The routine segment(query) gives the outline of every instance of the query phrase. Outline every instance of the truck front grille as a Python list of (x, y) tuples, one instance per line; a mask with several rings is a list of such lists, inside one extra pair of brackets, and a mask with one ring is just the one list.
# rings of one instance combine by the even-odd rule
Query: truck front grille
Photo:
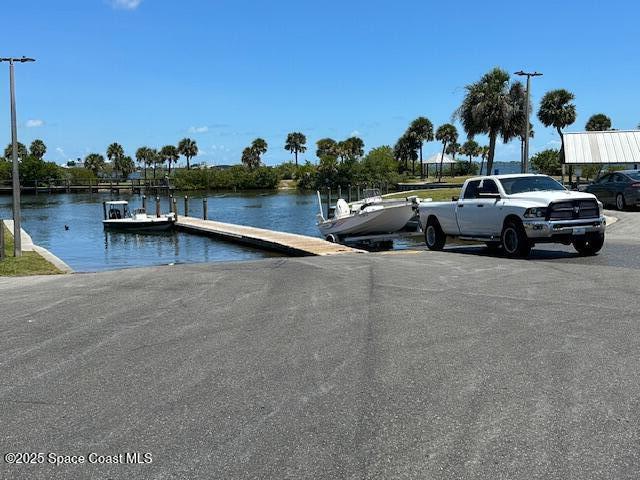
[(599, 218), (599, 211), (597, 201), (593, 200), (573, 200), (553, 203), (549, 206), (548, 217), (549, 220), (568, 220), (592, 218)]

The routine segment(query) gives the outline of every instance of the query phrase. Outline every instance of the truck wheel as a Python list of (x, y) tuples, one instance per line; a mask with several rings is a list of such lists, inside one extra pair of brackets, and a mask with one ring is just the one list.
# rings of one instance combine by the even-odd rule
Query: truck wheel
[(585, 238), (577, 239), (573, 241), (573, 245), (576, 250), (580, 255), (585, 256), (591, 256), (597, 254), (601, 249), (603, 247), (605, 235), (602, 233), (593, 233), (585, 235)]
[(616, 206), (617, 210), (624, 210), (626, 204), (624, 196), (622, 193), (618, 193), (616, 197)]
[(501, 236), (501, 246), (508, 257), (525, 257), (529, 255), (531, 249), (531, 245), (522, 225), (513, 221), (509, 221), (504, 224)]
[(427, 225), (425, 231), (425, 240), (427, 247), (431, 250), (442, 250), (445, 244), (446, 240), (446, 236), (442, 230), (437, 219), (431, 218), (427, 221)]

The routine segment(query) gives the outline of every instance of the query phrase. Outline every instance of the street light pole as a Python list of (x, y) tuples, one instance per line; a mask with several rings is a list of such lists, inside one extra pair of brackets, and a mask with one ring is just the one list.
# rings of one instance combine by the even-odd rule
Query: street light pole
[(23, 57), (19, 58), (0, 58), (0, 62), (9, 62), (10, 82), (10, 97), (11, 119), (12, 155), (12, 174), (13, 206), (14, 236), (14, 256), (19, 258), (22, 254), (21, 239), (21, 226), (20, 193), (19, 167), (17, 147), (17, 125), (16, 116), (15, 93), (14, 68), (14, 62), (32, 62), (36, 60), (29, 58)]
[(530, 128), (529, 115), (530, 93), (530, 83), (531, 77), (540, 76), (544, 74), (537, 72), (526, 72), (522, 71), (515, 72), (515, 75), (523, 76), (527, 76), (526, 91), (525, 118), (525, 131), (524, 142), (523, 163), (522, 167), (523, 173), (528, 173), (529, 145)]

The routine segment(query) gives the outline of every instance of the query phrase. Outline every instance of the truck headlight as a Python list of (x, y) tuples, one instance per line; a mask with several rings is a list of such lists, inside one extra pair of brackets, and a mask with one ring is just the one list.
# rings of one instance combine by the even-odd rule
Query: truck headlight
[(524, 216), (524, 217), (529, 218), (537, 218), (546, 217), (547, 213), (547, 208), (543, 207), (533, 207), (535, 208), (530, 208), (525, 211)]

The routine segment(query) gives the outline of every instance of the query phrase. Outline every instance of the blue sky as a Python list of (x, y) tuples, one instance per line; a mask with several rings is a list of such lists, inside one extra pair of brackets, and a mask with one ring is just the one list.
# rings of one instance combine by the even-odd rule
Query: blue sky
[[(634, 129), (640, 121), (638, 42), (639, 3), (632, 1), (485, 1), (370, 1), (122, 0), (5, 0), (4, 8), (13, 21), (5, 21), (0, 35), (0, 56), (33, 56), (38, 62), (16, 66), (19, 138), (24, 144), (41, 137), (48, 146), (47, 158), (60, 163), (93, 152), (104, 152), (110, 142), (119, 141), (131, 156), (140, 145), (161, 146), (188, 136), (196, 139), (203, 154), (197, 159), (212, 164), (238, 163), (241, 150), (259, 135), (270, 144), (264, 162), (275, 165), (291, 158), (283, 148), (287, 131), (305, 132), (310, 148), (303, 157), (315, 162), (315, 140), (327, 136), (339, 139), (358, 134), (368, 148), (386, 144), (392, 145), (416, 116), (425, 115), (436, 125), (451, 121), (451, 114), (461, 102), (465, 86), (496, 65), (512, 72), (521, 69), (542, 71), (545, 76), (534, 79), (532, 90), (534, 110), (545, 91), (564, 87), (575, 93), (579, 119), (568, 131), (582, 130), (589, 115), (603, 111), (612, 118), (614, 128)], [(5, 132), (5, 144), (10, 140), (7, 65), (0, 65), (0, 132)], [(532, 116), (536, 136), (530, 149), (534, 152), (560, 143), (554, 131), (544, 127)], [(515, 142), (497, 148), (497, 160), (519, 160), (519, 145)], [(437, 142), (425, 145), (426, 154), (439, 151)]]

